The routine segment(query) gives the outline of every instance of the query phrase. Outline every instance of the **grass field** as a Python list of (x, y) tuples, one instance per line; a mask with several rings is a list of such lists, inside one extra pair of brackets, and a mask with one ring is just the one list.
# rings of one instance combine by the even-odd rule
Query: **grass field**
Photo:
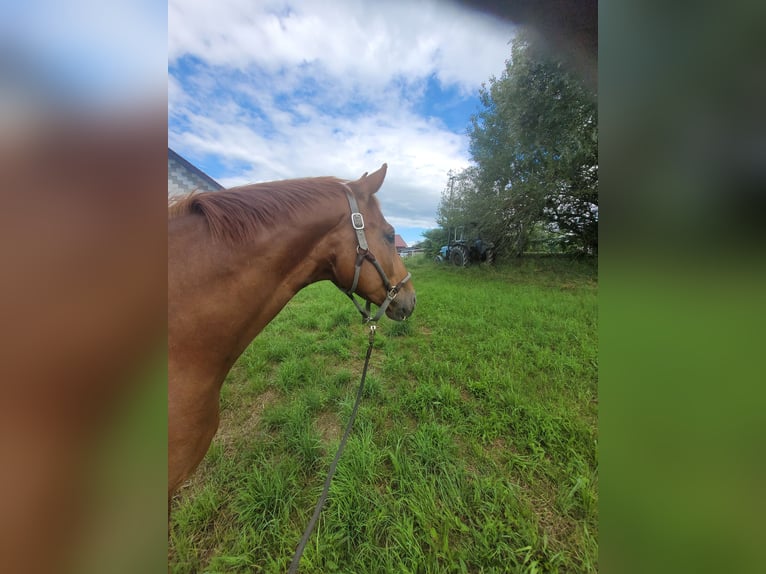
[[(597, 277), (595, 262), (552, 258), (525, 259), (502, 267), (457, 269), (414, 258), (406, 260), (418, 295), (418, 308), (407, 322), (380, 321), (362, 405), (322, 515), (301, 561), (301, 573), (558, 572), (593, 572), (598, 570)], [(369, 335), (350, 302), (330, 283), (319, 283), (304, 289), (242, 355), (224, 383), (221, 400), (221, 425), (210, 451), (192, 480), (174, 500), (169, 539), (169, 572), (285, 572), (312, 512), (353, 404)]]

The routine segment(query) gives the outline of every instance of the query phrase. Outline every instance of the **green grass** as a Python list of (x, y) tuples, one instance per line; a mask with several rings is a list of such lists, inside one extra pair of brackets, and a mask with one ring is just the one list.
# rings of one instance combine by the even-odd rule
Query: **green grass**
[[(597, 351), (596, 269), (593, 262), (559, 258), (529, 258), (500, 267), (452, 268), (416, 258), (406, 260), (419, 296), (415, 315), (402, 324), (383, 319), (377, 334), (365, 395), (353, 431), (331, 487), (330, 497), (301, 562), (301, 573), (558, 572), (593, 572), (598, 570)], [(285, 572), (313, 509), (353, 404), (367, 344), (367, 329), (359, 324), (357, 312), (337, 289), (325, 282), (304, 289), (245, 352), (230, 373), (221, 393), (221, 428), (205, 461), (172, 505), (169, 558), (171, 572)]]

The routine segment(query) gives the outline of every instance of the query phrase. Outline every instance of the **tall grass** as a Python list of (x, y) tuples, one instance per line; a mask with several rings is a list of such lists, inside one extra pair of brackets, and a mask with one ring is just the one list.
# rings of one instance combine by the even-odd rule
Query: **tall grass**
[[(418, 309), (406, 323), (382, 322), (378, 332), (364, 399), (353, 431), (331, 487), (329, 500), (301, 563), (301, 572), (594, 572), (598, 566), (597, 357), (596, 269), (592, 261), (551, 258), (526, 259), (500, 267), (451, 268), (415, 258), (406, 260), (418, 292)], [(358, 323), (357, 312), (331, 284), (315, 284), (302, 291), (244, 353), (228, 377), (222, 392), (222, 425), (211, 449), (194, 478), (173, 503), (168, 561), (172, 572), (285, 572), (313, 508), (353, 404), (367, 342), (367, 330)]]

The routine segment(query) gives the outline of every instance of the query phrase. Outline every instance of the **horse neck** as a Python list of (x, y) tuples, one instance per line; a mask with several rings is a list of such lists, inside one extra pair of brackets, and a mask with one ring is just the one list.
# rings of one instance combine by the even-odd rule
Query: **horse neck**
[(294, 225), (263, 230), (255, 240), (234, 246), (212, 241), (204, 221), (198, 216), (185, 216), (169, 226), (169, 267), (168, 271), (169, 335), (178, 347), (169, 351), (195, 357), (199, 364), (212, 365), (217, 372), (225, 373), (245, 348), (301, 288), (319, 280), (332, 278), (331, 231), (337, 227), (343, 218), (340, 214), (323, 214), (318, 208)]

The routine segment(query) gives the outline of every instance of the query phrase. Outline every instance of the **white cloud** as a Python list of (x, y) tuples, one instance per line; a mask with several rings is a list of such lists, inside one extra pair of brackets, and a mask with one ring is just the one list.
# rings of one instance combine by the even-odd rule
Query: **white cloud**
[(348, 0), (289, 2), (254, 2), (250, 0), (223, 0), (216, 2), (168, 0), (169, 23), (168, 44), (169, 60), (173, 62), (184, 55), (192, 55), (212, 65), (244, 69), (251, 65), (274, 72), (304, 64), (320, 64), (335, 78), (352, 78), (373, 86), (384, 85), (397, 76), (422, 77), (434, 74), (443, 82), (456, 83), (469, 90), (501, 70), (512, 32), (508, 24), (477, 13), (464, 10), (448, 2), (399, 0), (375, 1)]
[(438, 202), (448, 168), (458, 169), (467, 165), (465, 139), (445, 129), (433, 126), (425, 119), (411, 115), (404, 115), (396, 121), (380, 114), (356, 119), (338, 119), (316, 114), (301, 124), (294, 124), (288, 114), (283, 114), (275, 131), (269, 138), (246, 125), (229, 122), (222, 123), (203, 116), (191, 116), (196, 130), (171, 134), (171, 147), (178, 149), (192, 149), (201, 154), (210, 154), (246, 164), (246, 168), (231, 176), (220, 178), (222, 185), (233, 186), (255, 181), (265, 181), (305, 175), (331, 175), (354, 179), (366, 171), (373, 171), (386, 161), (390, 165), (381, 201), (384, 207), (392, 207), (386, 213), (402, 213), (399, 219), (408, 225), (433, 226), (434, 205)]
[(214, 2), (169, 1), (169, 54), (172, 77), (168, 81), (170, 125), (169, 145), (178, 151), (198, 158), (213, 157), (224, 167), (223, 174), (213, 174), (224, 186), (301, 176), (330, 175), (352, 179), (387, 162), (390, 168), (380, 198), (386, 217), (396, 226), (431, 228), (448, 170), (465, 168), (469, 159), (466, 135), (453, 132), (438, 118), (418, 114), (429, 76), (437, 78), (444, 86), (451, 85), (466, 95), (476, 92), (480, 83), (503, 69), (512, 29), (506, 24), (463, 11), (448, 3), (399, 1), (367, 2), (348, 0), (291, 3), (230, 0)]

